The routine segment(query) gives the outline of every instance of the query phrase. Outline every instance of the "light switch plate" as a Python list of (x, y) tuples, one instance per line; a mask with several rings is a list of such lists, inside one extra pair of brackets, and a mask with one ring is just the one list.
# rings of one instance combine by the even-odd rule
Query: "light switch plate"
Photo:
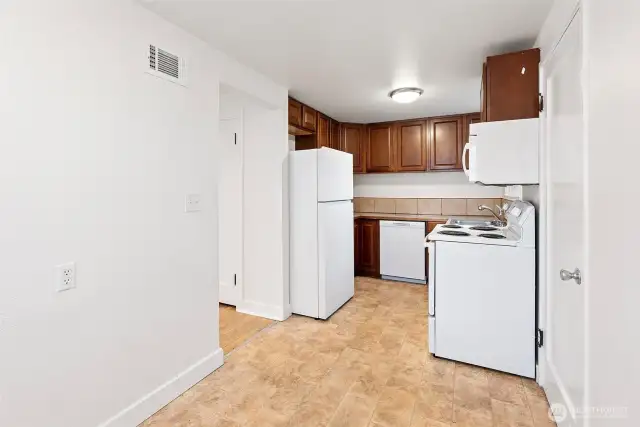
[(187, 194), (185, 198), (185, 212), (189, 213), (190, 212), (197, 212), (201, 211), (201, 195), (199, 194)]

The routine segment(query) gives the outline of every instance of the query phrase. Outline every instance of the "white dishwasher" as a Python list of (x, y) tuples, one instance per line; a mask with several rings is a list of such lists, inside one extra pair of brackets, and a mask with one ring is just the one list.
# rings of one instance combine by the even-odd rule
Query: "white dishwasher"
[(380, 221), (380, 272), (383, 279), (396, 280), (424, 284), (426, 283), (424, 238), (425, 240), (425, 223), (408, 221)]

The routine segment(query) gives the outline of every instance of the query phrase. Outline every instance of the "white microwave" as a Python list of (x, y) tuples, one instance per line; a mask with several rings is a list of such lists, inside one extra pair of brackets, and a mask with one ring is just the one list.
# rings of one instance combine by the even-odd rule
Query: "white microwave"
[[(522, 185), (539, 183), (539, 118), (493, 122), (471, 123), (469, 141), (465, 146), (462, 155), (463, 170), (471, 182), (489, 185)], [(468, 152), (468, 165), (465, 159)]]

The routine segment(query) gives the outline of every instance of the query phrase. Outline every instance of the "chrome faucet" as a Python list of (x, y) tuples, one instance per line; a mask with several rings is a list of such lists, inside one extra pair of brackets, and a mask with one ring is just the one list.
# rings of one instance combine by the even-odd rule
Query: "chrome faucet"
[(485, 205), (481, 205), (477, 207), (479, 212), (480, 211), (486, 210), (492, 213), (496, 220), (492, 221), (492, 225), (494, 225), (500, 227), (506, 227), (507, 223), (504, 218), (503, 213), (504, 213), (503, 209), (499, 206), (495, 205), (498, 210), (498, 214), (495, 212), (489, 207)]

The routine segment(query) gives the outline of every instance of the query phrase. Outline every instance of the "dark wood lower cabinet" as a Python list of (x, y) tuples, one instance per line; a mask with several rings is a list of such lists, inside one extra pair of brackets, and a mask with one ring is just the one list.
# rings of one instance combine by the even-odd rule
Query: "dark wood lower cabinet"
[(379, 221), (372, 219), (356, 219), (355, 232), (357, 237), (355, 241), (356, 246), (355, 251), (356, 274), (363, 276), (380, 277), (379, 232)]
[(360, 274), (360, 257), (361, 237), (360, 228), (358, 219), (354, 219), (354, 272), (356, 276)]

